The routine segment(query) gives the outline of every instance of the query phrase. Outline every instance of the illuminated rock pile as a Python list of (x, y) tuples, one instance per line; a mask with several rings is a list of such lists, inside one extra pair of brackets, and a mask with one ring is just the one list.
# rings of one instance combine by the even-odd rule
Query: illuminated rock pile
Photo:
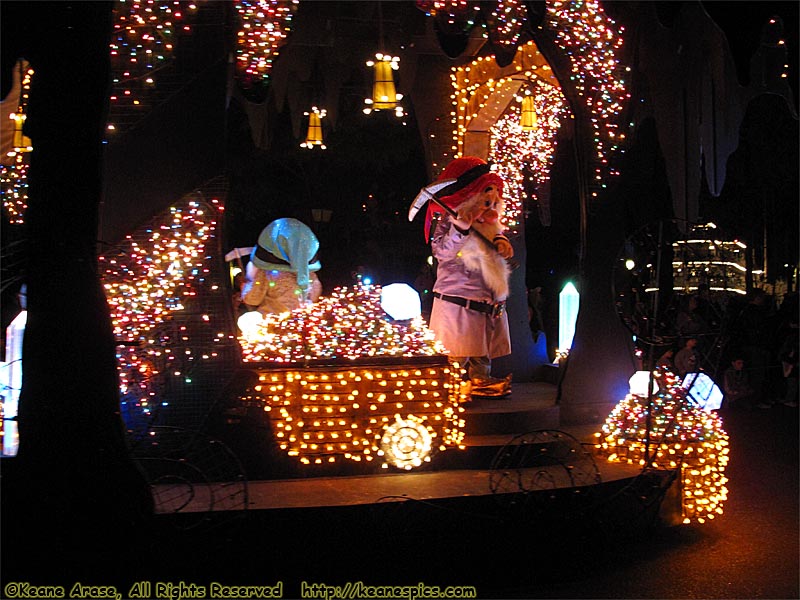
[(240, 338), (244, 362), (299, 363), (318, 360), (367, 359), (382, 357), (406, 358), (435, 356), (444, 352), (443, 347), (437, 342), (421, 317), (403, 321), (393, 321), (381, 307), (381, 287), (374, 285), (361, 285), (351, 288), (338, 288), (312, 305), (279, 315), (266, 315), (262, 320), (257, 313), (250, 313), (256, 319)]

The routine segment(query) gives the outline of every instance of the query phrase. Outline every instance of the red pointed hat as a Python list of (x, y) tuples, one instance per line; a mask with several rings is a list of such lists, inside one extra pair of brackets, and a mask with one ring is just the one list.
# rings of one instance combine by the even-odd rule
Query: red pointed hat
[[(452, 179), (457, 181), (440, 192), (449, 194), (439, 198), (442, 203), (449, 207), (454, 209), (489, 185), (494, 185), (502, 197), (504, 183), (500, 175), (490, 170), (490, 165), (484, 160), (475, 156), (467, 156), (453, 159), (438, 176), (437, 181)], [(445, 214), (445, 210), (433, 202), (428, 202), (425, 225), (425, 239), (430, 240), (430, 227), (434, 213)]]

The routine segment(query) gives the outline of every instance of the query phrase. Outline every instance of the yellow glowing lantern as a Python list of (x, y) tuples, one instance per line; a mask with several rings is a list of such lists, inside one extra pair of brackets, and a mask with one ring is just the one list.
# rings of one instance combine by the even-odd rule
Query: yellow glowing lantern
[(536, 129), (537, 125), (537, 118), (534, 100), (534, 97), (530, 95), (525, 95), (522, 100), (520, 120), (521, 128), (525, 131), (532, 131)]
[(303, 113), (310, 118), (305, 142), (301, 143), (301, 147), (312, 149), (318, 147), (323, 150), (327, 148), (324, 143), (321, 119), (325, 117), (326, 113), (324, 109), (320, 110), (315, 105), (310, 112)]
[(367, 66), (374, 67), (373, 97), (365, 99), (364, 113), (369, 114), (374, 110), (394, 110), (397, 117), (404, 116), (403, 108), (397, 103), (404, 97), (396, 91), (393, 75), (393, 71), (399, 69), (399, 58), (377, 52), (375, 61), (367, 61)]
[(30, 139), (23, 134), (23, 126), (26, 119), (26, 114), (11, 113), (10, 118), (14, 123), (13, 144), (14, 150), (18, 152), (26, 152), (32, 150), (32, 143)]

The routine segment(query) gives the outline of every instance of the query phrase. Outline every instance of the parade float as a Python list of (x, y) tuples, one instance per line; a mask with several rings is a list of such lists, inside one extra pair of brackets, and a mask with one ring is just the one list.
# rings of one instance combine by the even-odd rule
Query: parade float
[(312, 305), (277, 315), (248, 312), (239, 320), (244, 328), (239, 337), (244, 365), (256, 373), (259, 381), (246, 393), (261, 400), (270, 415), (274, 435), (281, 449), (305, 464), (319, 464), (347, 460), (410, 469), (429, 461), (433, 452), (463, 445), (460, 369), (449, 362), (419, 313), (419, 295), (406, 284), (392, 284), (384, 288), (359, 281), (355, 287), (338, 288)]
[(234, 321), (232, 272), (224, 261), (216, 231), (223, 210), (220, 200), (192, 193), (128, 237), (124, 244), (101, 257), (105, 287), (118, 340), (123, 415), (130, 429), (144, 434), (155, 425), (179, 423), (184, 427), (201, 427), (222, 405), (255, 406), (267, 413), (271, 435), (280, 450), (302, 464), (358, 463), (410, 469), (426, 463), (440, 450), (463, 447), (462, 400), (459, 365), (450, 362), (419, 314), (419, 295), (406, 284), (380, 286), (358, 279), (352, 287), (336, 288), (315, 302), (289, 312), (263, 315), (253, 310)]

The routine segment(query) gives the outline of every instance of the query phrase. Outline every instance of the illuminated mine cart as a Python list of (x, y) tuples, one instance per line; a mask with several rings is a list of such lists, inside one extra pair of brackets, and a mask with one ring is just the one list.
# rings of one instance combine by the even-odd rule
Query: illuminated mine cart
[(251, 365), (259, 377), (253, 391), (264, 403), (265, 410), (269, 412), (272, 431), (279, 448), (304, 464), (323, 464), (349, 461), (411, 469), (430, 461), (436, 452), (451, 448), (463, 448), (463, 423), (460, 390), (460, 369), (454, 368), (443, 355), (403, 361), (393, 360), (354, 361), (350, 364), (276, 368), (274, 364)]
[(364, 284), (349, 288), (337, 288), (311, 305), (281, 315), (248, 313), (239, 319), (243, 366), (258, 375), (249, 399), (261, 402), (269, 413), (271, 430), (280, 449), (305, 464), (365, 463), (411, 469), (430, 461), (435, 452), (449, 448), (463, 448), (462, 367), (450, 362), (419, 313), (398, 321), (386, 310), (393, 294), (380, 286)]
[(678, 470), (679, 476), (675, 484), (679, 487), (680, 511), (683, 523), (697, 522), (702, 523), (722, 513), (727, 496), (725, 469), (728, 462), (728, 435), (722, 428), (721, 418), (714, 412), (708, 412), (688, 401), (683, 389), (671, 382), (653, 397), (648, 419), (648, 399), (631, 393), (615, 407), (596, 437), (595, 454), (610, 462), (621, 462), (655, 469)]
[[(727, 463), (727, 443), (696, 442), (650, 444), (649, 451), (652, 458), (651, 468), (672, 470), (679, 469), (679, 477), (676, 481), (680, 499), (680, 510), (683, 523), (697, 522), (702, 524), (707, 519), (712, 519), (723, 512), (722, 506), (727, 497), (726, 478), (724, 474), (724, 468)], [(610, 462), (621, 462), (644, 466), (647, 462), (645, 456), (645, 440), (619, 440), (610, 442), (606, 440), (596, 445), (597, 453)]]

